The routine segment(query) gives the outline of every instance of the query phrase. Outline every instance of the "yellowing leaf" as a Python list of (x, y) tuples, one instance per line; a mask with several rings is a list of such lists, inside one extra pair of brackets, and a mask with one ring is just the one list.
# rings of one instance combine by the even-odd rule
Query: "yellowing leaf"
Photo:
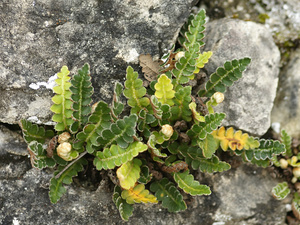
[(62, 66), (61, 71), (57, 74), (58, 78), (55, 81), (57, 85), (57, 86), (53, 87), (53, 91), (54, 91), (56, 95), (52, 98), (52, 102), (55, 103), (51, 106), (50, 110), (55, 113), (52, 118), (53, 121), (58, 123), (54, 126), (57, 131), (61, 131), (68, 130), (69, 126), (74, 122), (72, 118), (71, 119), (72, 115), (73, 112), (71, 108), (72, 104), (71, 97), (71, 92), (69, 89), (71, 85), (70, 81), (69, 73), (70, 73), (67, 66)]
[(140, 167), (142, 164), (141, 160), (135, 158), (131, 161), (129, 161), (123, 164), (117, 171), (117, 176), (120, 182), (120, 184), (122, 188), (127, 190), (133, 187), (139, 178), (140, 176)]
[(197, 112), (196, 108), (196, 104), (195, 102), (191, 102), (189, 105), (189, 108), (192, 112), (192, 116), (195, 121), (200, 122), (205, 122), (205, 120), (204, 116), (202, 116)]
[(174, 105), (173, 99), (175, 95), (175, 91), (173, 90), (173, 86), (170, 79), (164, 74), (162, 74), (158, 80), (154, 87), (156, 91), (155, 90), (155, 95), (162, 104), (167, 104), (171, 106)]
[(226, 130), (224, 129), (226, 128), (222, 127), (217, 130), (213, 131), (212, 134), (214, 138), (220, 141), (220, 145), (223, 150), (225, 151), (229, 148), (232, 150), (236, 150), (236, 149), (240, 150), (244, 149), (247, 150), (260, 147), (259, 146), (259, 141), (253, 138), (254, 137), (249, 137), (249, 135), (245, 133), (243, 135), (242, 131), (238, 130), (239, 131), (234, 132), (234, 129), (231, 127)]
[(199, 72), (201, 68), (203, 68), (206, 63), (208, 63), (209, 58), (211, 57), (213, 53), (210, 51), (206, 52), (202, 52), (204, 53), (202, 55), (201, 53), (196, 61), (196, 67), (197, 67), (195, 71), (194, 72), (195, 74)]
[(141, 203), (156, 203), (158, 202), (155, 196), (151, 194), (149, 194), (149, 191), (144, 188), (146, 187), (142, 184), (139, 184), (133, 188), (131, 188), (128, 190), (123, 190), (121, 195), (123, 199), (125, 199), (128, 204)]

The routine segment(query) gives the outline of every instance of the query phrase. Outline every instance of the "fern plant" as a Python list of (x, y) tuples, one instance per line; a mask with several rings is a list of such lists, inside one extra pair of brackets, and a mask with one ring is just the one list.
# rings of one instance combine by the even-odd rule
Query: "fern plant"
[(285, 130), (281, 130), (280, 141), (286, 150), (280, 155), (274, 155), (271, 160), (274, 166), (279, 167), (287, 172), (292, 179), (287, 181), (282, 182), (276, 185), (271, 191), (274, 198), (278, 200), (282, 200), (286, 198), (290, 193), (293, 193), (292, 207), (292, 211), (295, 217), (300, 221), (300, 196), (297, 190), (298, 189), (297, 185), (299, 185), (300, 175), (300, 159), (299, 146), (295, 147), (292, 147), (292, 138)]
[[(31, 156), (31, 161), (33, 166), (40, 169), (47, 167), (54, 168), (55, 172), (50, 182), (49, 196), (52, 203), (56, 203), (63, 195), (67, 191), (66, 186), (72, 183), (72, 177), (83, 171), (87, 163), (86, 156), (93, 159), (93, 164), (97, 170), (114, 170), (116, 175), (112, 180), (115, 184), (113, 199), (122, 219), (127, 220), (133, 213), (133, 203), (156, 203), (161, 202), (163, 207), (167, 208), (170, 212), (177, 212), (187, 209), (182, 192), (195, 196), (212, 194), (209, 186), (200, 183), (193, 177), (193, 171), (198, 170), (209, 173), (226, 171), (231, 168), (229, 163), (219, 160), (218, 151), (229, 151), (233, 154), (241, 155), (244, 160), (259, 165), (266, 166), (274, 156), (282, 153), (286, 150), (283, 145), (278, 142), (270, 140), (259, 140), (232, 128), (220, 127), (226, 115), (222, 113), (215, 113), (213, 108), (222, 102), (227, 87), (240, 78), (251, 60), (248, 57), (227, 62), (214, 73), (210, 77), (203, 90), (199, 91), (198, 96), (192, 96), (192, 87), (186, 84), (205, 66), (213, 52), (202, 52), (205, 24), (205, 11), (201, 10), (197, 15), (192, 15), (182, 29), (178, 40), (181, 47), (176, 50), (172, 49), (166, 57), (166, 63), (162, 65), (161, 71), (156, 80), (152, 81), (148, 89), (143, 86), (143, 82), (133, 68), (129, 66), (126, 72), (126, 80), (124, 86), (117, 82), (114, 89), (113, 100), (111, 104), (102, 101), (92, 104), (93, 89), (88, 64), (84, 65), (77, 75), (70, 77), (68, 68), (64, 65), (58, 75), (57, 86), (53, 88), (55, 95), (52, 99), (53, 103), (51, 110), (54, 114), (53, 121), (57, 122), (53, 130), (47, 130), (28, 121), (21, 120), (20, 125)], [(198, 110), (199, 104), (195, 101), (196, 97), (201, 98), (207, 108), (206, 114)], [(127, 104), (130, 108), (130, 112), (126, 114), (122, 100), (123, 96), (127, 99)]]

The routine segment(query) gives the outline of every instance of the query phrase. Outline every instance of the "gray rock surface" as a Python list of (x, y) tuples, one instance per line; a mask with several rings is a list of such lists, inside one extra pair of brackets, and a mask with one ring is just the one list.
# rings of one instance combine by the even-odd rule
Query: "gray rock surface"
[[(195, 224), (212, 225), (210, 224), (238, 225), (244, 224), (251, 225), (260, 224), (271, 225), (284, 224), (286, 213), (284, 204), (280, 201), (274, 200), (270, 193), (272, 187), (276, 185), (279, 181), (270, 176), (270, 169), (263, 169), (247, 165), (243, 165), (235, 169), (222, 173), (218, 173), (213, 175), (207, 174), (203, 177), (199, 176), (201, 183), (208, 184), (211, 188), (213, 193), (209, 196), (192, 197), (187, 197), (186, 201), (188, 206), (186, 211), (178, 213), (170, 213), (158, 204), (136, 204), (134, 212), (128, 223), (122, 222), (119, 214), (111, 199), (112, 191), (109, 187), (106, 180), (102, 180), (98, 189), (93, 191), (74, 185), (67, 187), (68, 191), (56, 205), (51, 204), (48, 195), (48, 183), (51, 176), (47, 171), (41, 171), (34, 169), (28, 169), (28, 164), (21, 169), (18, 174), (7, 174), (7, 179), (0, 179), (0, 224), (29, 224), (58, 224), (62, 225), (71, 224), (158, 224), (166, 225)], [(0, 164), (1, 172), (5, 166)]]
[(0, 157), (9, 153), (16, 155), (26, 156), (28, 155), (27, 146), (21, 134), (21, 131), (18, 132), (14, 131), (13, 131), (2, 125), (0, 125)]
[(291, 59), (289, 63), (285, 66), (280, 75), (279, 84), (277, 94), (272, 112), (272, 123), (279, 123), (282, 129), (285, 129), (288, 133), (290, 135), (296, 138), (300, 138), (300, 71), (300, 49), (297, 49), (290, 57)]
[(299, 39), (300, 21), (300, 5), (298, 0), (286, 0), (282, 1), (274, 0), (263, 0), (259, 1), (255, 0), (243, 1), (226, 0), (220, 1), (216, 1), (204, 0), (202, 2), (202, 6), (207, 8), (207, 13), (212, 19), (227, 17), (232, 17), (244, 20), (248, 20), (265, 24), (265, 25), (272, 33), (277, 42), (283, 43), (286, 41), (293, 41)]
[[(123, 81), (128, 63), (136, 67), (138, 54), (149, 53), (157, 58), (173, 43), (182, 24), (187, 17), (192, 5), (197, 1), (143, 0), (84, 0), (67, 1), (63, 0), (52, 1), (44, 0), (5, 0), (0, 2), (0, 39), (1, 43), (0, 60), (0, 121), (6, 123), (15, 123), (21, 118), (31, 118), (34, 122), (47, 123), (50, 119), (50, 98), (53, 94), (50, 89), (54, 74), (60, 70), (61, 66), (66, 65), (74, 72), (86, 62), (90, 63), (95, 89), (95, 100), (102, 99), (108, 101), (111, 97), (111, 88), (115, 80)], [(20, 133), (11, 132), (1, 124), (0, 134), (0, 224), (125, 224), (121, 219), (111, 199), (112, 185), (105, 179), (101, 180), (99, 188), (94, 192), (75, 183), (68, 187), (68, 193), (55, 205), (51, 204), (48, 195), (48, 188), (51, 171), (45, 170), (41, 171), (31, 168), (24, 143), (20, 139)], [(199, 175), (197, 179), (211, 187), (213, 195), (192, 198), (186, 197), (188, 210), (177, 214), (169, 213), (159, 205), (150, 205), (136, 204), (133, 216), (128, 224), (205, 224), (223, 225), (258, 224), (284, 224), (286, 214), (284, 203), (273, 200), (269, 190), (280, 181), (271, 177), (269, 169), (263, 169), (245, 165), (224, 173)], [(208, 68), (214, 69), (222, 64), (228, 59), (245, 56), (247, 51), (252, 58), (258, 57), (262, 61), (255, 69), (251, 68), (244, 74), (255, 73), (267, 64), (270, 66), (270, 71), (277, 70), (277, 58), (273, 54), (273, 47), (269, 34), (257, 33), (249, 29), (249, 33), (243, 33), (244, 27), (250, 26), (247, 22), (235, 21), (242, 25), (243, 29), (239, 27), (226, 32), (226, 26), (219, 36), (219, 46), (211, 44), (210, 50), (214, 50), (214, 56), (220, 55), (219, 61), (213, 57)], [(253, 106), (261, 106), (264, 102), (258, 93), (266, 93), (266, 90), (255, 90), (253, 98), (261, 100)], [(210, 47), (210, 42), (217, 33), (210, 31), (210, 39), (205, 46)], [(253, 90), (253, 78), (249, 84), (241, 87)], [(250, 25), (259, 31), (266, 32), (258, 24)], [(262, 46), (258, 43), (267, 45), (257, 56), (253, 57)], [(230, 113), (244, 111), (233, 109), (235, 105), (231, 105)], [(257, 119), (256, 115), (250, 114), (251, 123)], [(231, 89), (225, 95), (230, 98)], [(269, 76), (276, 79), (275, 72)], [(221, 45), (231, 40), (230, 45)], [(260, 133), (256, 130), (251, 130), (255, 134)], [(239, 48), (247, 46), (248, 50)], [(237, 95), (243, 97), (244, 92)], [(216, 22), (214, 26), (221, 26)]]
[[(150, 54), (155, 57), (161, 56), (165, 48), (169, 48), (176, 38), (179, 30), (190, 12), (194, 0), (178, 0), (174, 1), (152, 0), (147, 1), (135, 0), (126, 1), (120, 0), (89, 0), (59, 1), (37, 0), (6, 0), (0, 2), (0, 38), (1, 42), (0, 61), (0, 112), (6, 112), (0, 114), (0, 122), (15, 124), (21, 118), (32, 118), (45, 123), (49, 121), (52, 90), (48, 90), (51, 76), (58, 72), (62, 66), (66, 65), (75, 72), (87, 62), (91, 65), (91, 72), (97, 100), (110, 100), (112, 95), (111, 88), (115, 80), (123, 80), (128, 63), (137, 63), (139, 54)], [(37, 90), (32, 88), (41, 87)]]
[(274, 43), (270, 32), (262, 25), (256, 23), (230, 19), (220, 19), (207, 24), (205, 46), (205, 51), (213, 51), (213, 55), (208, 63), (205, 67), (209, 74), (215, 72), (216, 68), (224, 65), (225, 61), (247, 57), (252, 59), (251, 63), (246, 72), (243, 73), (243, 77), (226, 90), (224, 102), (216, 107), (217, 111), (224, 112), (227, 114), (224, 125), (229, 126), (229, 124), (252, 134), (261, 136), (267, 131), (270, 126), (270, 114), (272, 109), (277, 87), (279, 68), (280, 54), (278, 49)]

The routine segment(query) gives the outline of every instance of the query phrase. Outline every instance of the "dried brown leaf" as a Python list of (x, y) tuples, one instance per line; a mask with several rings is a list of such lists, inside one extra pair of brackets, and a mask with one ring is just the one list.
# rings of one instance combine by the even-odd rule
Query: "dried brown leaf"
[(149, 54), (145, 55), (141, 55), (139, 56), (140, 66), (142, 67), (142, 71), (144, 74), (145, 79), (151, 82), (152, 81), (157, 79), (157, 76), (159, 72), (160, 68), (161, 61), (153, 61), (152, 56)]

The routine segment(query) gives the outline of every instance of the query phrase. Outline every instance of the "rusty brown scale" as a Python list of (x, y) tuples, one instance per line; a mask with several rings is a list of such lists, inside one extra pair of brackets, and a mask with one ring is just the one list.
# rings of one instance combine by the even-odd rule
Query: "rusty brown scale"
[(186, 162), (182, 161), (183, 162), (174, 163), (173, 165), (169, 166), (163, 166), (162, 165), (161, 170), (168, 173), (179, 172), (182, 170), (187, 170), (188, 168), (188, 164)]
[(46, 150), (47, 152), (47, 157), (51, 157), (53, 156), (53, 152), (56, 147), (58, 138), (58, 136), (55, 136), (49, 141), (48, 146)]

